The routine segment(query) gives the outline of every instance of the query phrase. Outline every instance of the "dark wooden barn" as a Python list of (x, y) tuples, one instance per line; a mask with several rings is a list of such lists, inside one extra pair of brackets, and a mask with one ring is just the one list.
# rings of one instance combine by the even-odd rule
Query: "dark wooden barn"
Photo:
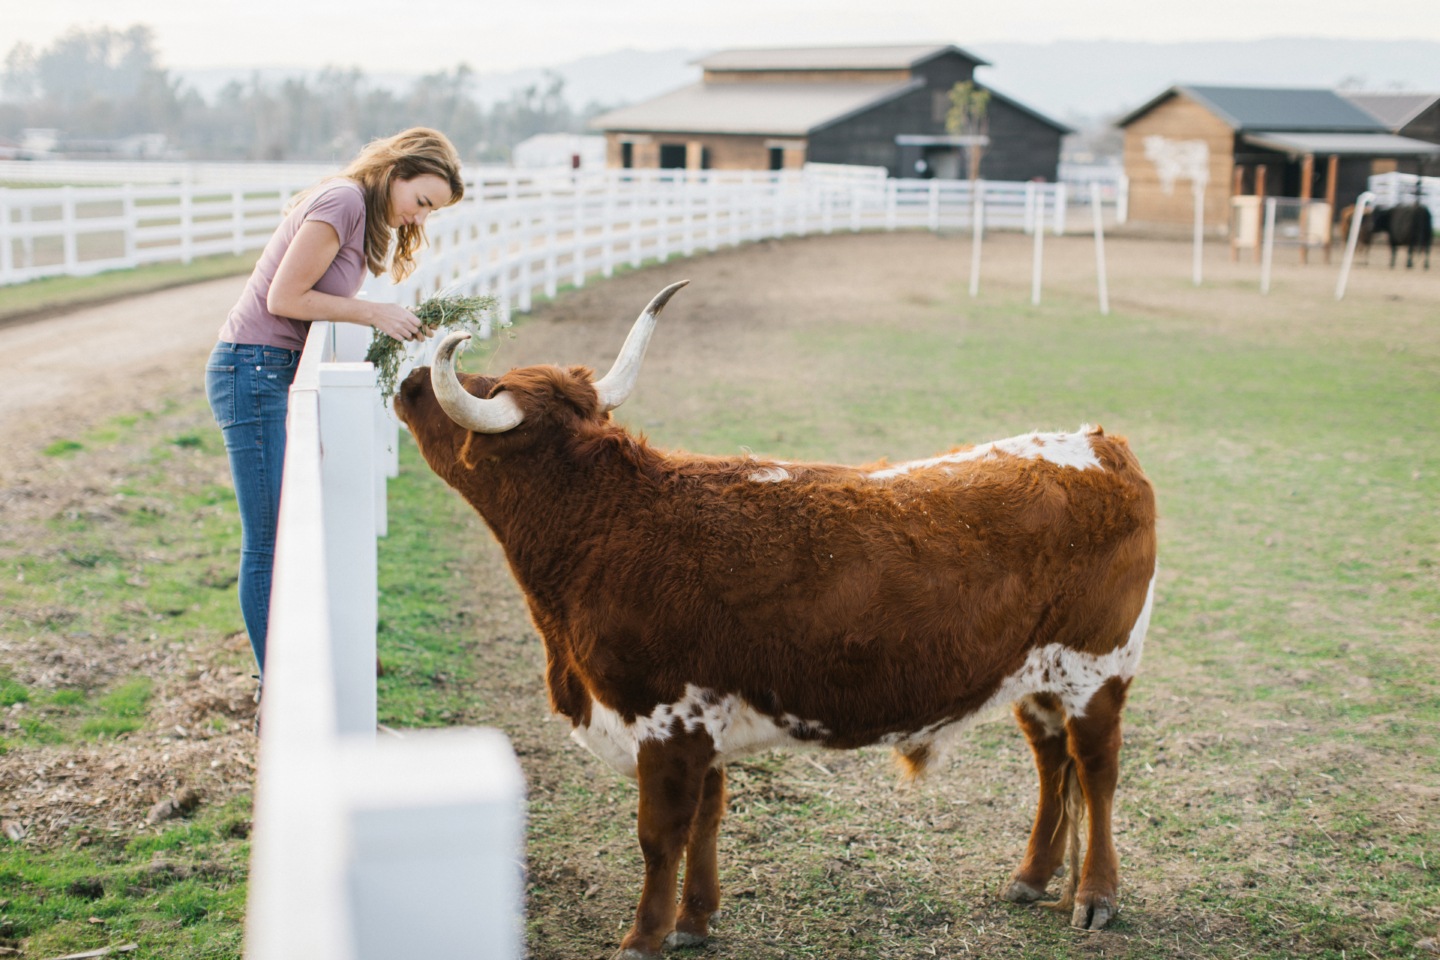
[[(702, 59), (702, 82), (596, 118), (590, 126), (606, 133), (608, 166), (625, 168), (745, 169), (774, 170), (798, 168), (807, 162), (884, 166), (892, 177), (958, 177), (967, 175), (966, 151), (971, 140), (946, 132), (949, 93), (956, 84), (974, 80), (974, 70), (987, 62), (951, 44), (727, 50)], [(991, 97), (986, 115), (988, 144), (983, 148), (979, 176), (993, 180), (1056, 179), (1061, 139), (1071, 129), (975, 80)]]

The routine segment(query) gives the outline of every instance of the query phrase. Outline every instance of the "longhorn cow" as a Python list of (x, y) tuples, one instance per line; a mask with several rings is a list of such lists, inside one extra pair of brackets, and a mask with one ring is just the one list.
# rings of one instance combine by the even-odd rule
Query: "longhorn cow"
[[(720, 899), (715, 838), (725, 807), (725, 763), (779, 746), (842, 749), (890, 744), (911, 775), (935, 766), (960, 729), (990, 708), (1010, 705), (1033, 750), (1041, 791), (1028, 848), (1001, 895), (1014, 903), (1039, 901), (1068, 856), (1071, 867), (1059, 901), (1079, 928), (1102, 928), (1118, 911), (1118, 866), (1111, 825), (1124, 704), (1150, 618), (1157, 561), (1153, 490), (1125, 441), (1094, 427), (1071, 433), (1032, 433), (905, 463), (865, 467), (665, 452), (627, 431), (609, 415), (632, 392), (658, 314), (683, 281), (665, 288), (640, 315), (611, 370), (597, 382), (585, 367), (530, 366), (497, 377), (455, 373), (454, 352), (466, 334), (451, 334), (439, 345), (432, 368), (412, 371), (395, 402), (428, 464), (478, 511), (503, 547), (544, 645), (550, 705), (570, 720), (575, 738), (624, 775), (639, 780), (638, 832), (645, 873), (638, 911), (616, 958), (653, 958), (666, 946), (701, 944)], [(1087, 821), (1087, 852), (1077, 863), (1082, 821)], [(682, 856), (687, 866), (677, 909), (677, 873)]]

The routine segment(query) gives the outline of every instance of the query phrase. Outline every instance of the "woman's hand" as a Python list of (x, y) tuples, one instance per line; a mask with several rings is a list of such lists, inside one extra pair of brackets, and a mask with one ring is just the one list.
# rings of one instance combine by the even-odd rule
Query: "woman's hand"
[(366, 320), (374, 328), (398, 341), (410, 341), (423, 338), (420, 320), (408, 309), (398, 304), (388, 303), (375, 303), (370, 305), (373, 313)]

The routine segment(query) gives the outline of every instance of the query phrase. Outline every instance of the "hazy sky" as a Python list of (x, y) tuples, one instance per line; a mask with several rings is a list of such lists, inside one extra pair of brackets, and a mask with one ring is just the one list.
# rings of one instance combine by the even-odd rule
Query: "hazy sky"
[(66, 0), (59, 2), (8, 0), (0, 29), (0, 57), (22, 39), (42, 49), (70, 27), (149, 25), (154, 29), (162, 63), (169, 68), (354, 65), (369, 73), (428, 72), (466, 62), (481, 73), (552, 65), (628, 47), (649, 50), (763, 46), (942, 41), (964, 46), (982, 43), (1101, 39), (1155, 41), (1255, 39), (1280, 36), (1440, 40), (1440, 0), (1386, 0), (1378, 5), (1328, 0), (1299, 4), (1262, 0), (1209, 0), (1186, 3), (1122, 0), (982, 4), (939, 0), (729, 0), (701, 3), (690, 0), (536, 0), (488, 4), (453, 0), (352, 0), (347, 3), (280, 0)]

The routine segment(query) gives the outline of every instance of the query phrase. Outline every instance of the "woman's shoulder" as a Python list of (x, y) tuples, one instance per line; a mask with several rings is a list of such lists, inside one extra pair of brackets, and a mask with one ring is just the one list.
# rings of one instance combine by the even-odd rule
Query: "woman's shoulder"
[(318, 183), (304, 204), (302, 219), (319, 219), (333, 224), (344, 235), (342, 228), (354, 229), (363, 222), (366, 211), (364, 191), (360, 184), (347, 178), (334, 178)]
[(357, 182), (347, 177), (334, 177), (320, 181), (315, 187), (309, 199), (311, 208), (325, 199), (331, 202), (338, 201), (342, 203), (364, 203), (364, 188)]

